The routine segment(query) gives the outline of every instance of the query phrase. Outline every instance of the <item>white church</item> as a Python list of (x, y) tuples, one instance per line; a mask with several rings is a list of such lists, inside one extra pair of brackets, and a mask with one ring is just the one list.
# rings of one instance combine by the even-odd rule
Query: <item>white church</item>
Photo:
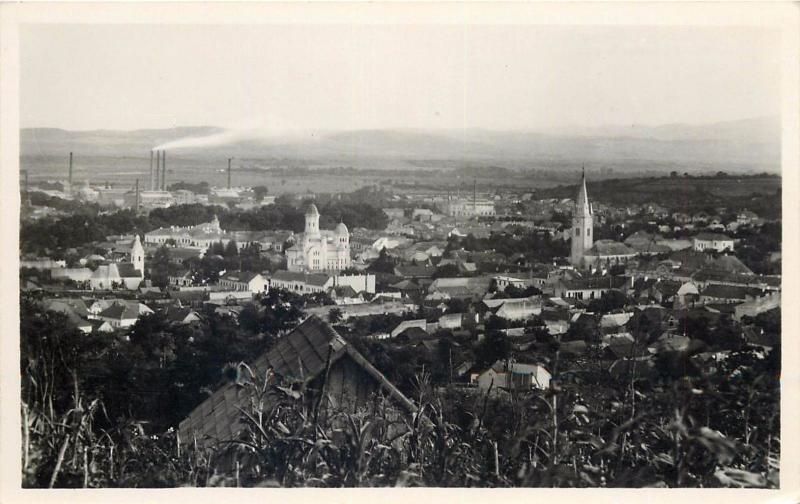
[(339, 223), (334, 230), (319, 230), (319, 223), (320, 215), (316, 206), (311, 204), (305, 214), (305, 229), (293, 245), (286, 250), (287, 270), (297, 272), (338, 272), (351, 266), (349, 230), (344, 223)]

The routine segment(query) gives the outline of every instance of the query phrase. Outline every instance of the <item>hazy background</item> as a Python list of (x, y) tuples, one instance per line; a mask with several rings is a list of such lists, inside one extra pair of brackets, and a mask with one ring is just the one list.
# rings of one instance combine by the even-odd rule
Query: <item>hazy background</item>
[(77, 171), (135, 176), (147, 168), (149, 148), (167, 147), (174, 167), (218, 166), (224, 157), (237, 157), (236, 168), (269, 169), (276, 166), (439, 167), (453, 163), (493, 164), (513, 169), (556, 169), (587, 164), (591, 170), (684, 170), (780, 171), (780, 42), (778, 33), (747, 27), (438, 26), (266, 25), (62, 25), (29, 25), (21, 33), (21, 160), (34, 179), (63, 169), (66, 152), (76, 150)]

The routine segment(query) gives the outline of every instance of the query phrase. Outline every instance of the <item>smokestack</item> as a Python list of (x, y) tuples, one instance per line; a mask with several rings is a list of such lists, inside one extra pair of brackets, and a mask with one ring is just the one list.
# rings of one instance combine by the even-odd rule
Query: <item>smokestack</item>
[(151, 148), (150, 155), (149, 177), (149, 189), (151, 192), (154, 188), (154, 177), (153, 156), (153, 151)]
[(156, 158), (155, 175), (153, 185), (153, 190), (160, 190), (160, 151), (156, 150), (155, 153)]
[(73, 178), (73, 152), (70, 152), (69, 157), (69, 171), (68, 180), (71, 190)]
[(477, 183), (477, 179), (474, 179), (473, 190), (473, 215), (477, 217), (477, 201), (476, 203), (477, 197), (476, 189)]
[(167, 173), (166, 164), (166, 152), (164, 149), (162, 152), (162, 190), (166, 190), (166, 171)]
[(227, 176), (227, 188), (231, 190), (231, 159), (233, 158), (228, 158), (227, 163), (228, 161)]
[(135, 197), (136, 195), (135, 206), (137, 212), (138, 212), (140, 208), (140, 200), (139, 183), (139, 179), (137, 178), (135, 182)]

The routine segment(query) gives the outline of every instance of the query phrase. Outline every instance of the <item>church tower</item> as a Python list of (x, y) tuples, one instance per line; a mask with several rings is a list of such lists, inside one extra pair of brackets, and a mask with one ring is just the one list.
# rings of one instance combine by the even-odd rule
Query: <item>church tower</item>
[(305, 215), (305, 226), (304, 237), (306, 240), (311, 239), (319, 239), (320, 237), (319, 223), (320, 215), (316, 206), (312, 203), (308, 208)]
[(571, 235), (571, 248), (570, 263), (576, 267), (581, 267), (583, 261), (584, 253), (592, 247), (593, 241), (593, 213), (591, 205), (589, 202), (586, 186), (585, 171), (583, 171), (580, 185), (573, 213)]
[(135, 235), (130, 254), (131, 256), (131, 262), (134, 268), (139, 271), (142, 277), (144, 276), (145, 253), (139, 237), (138, 235)]

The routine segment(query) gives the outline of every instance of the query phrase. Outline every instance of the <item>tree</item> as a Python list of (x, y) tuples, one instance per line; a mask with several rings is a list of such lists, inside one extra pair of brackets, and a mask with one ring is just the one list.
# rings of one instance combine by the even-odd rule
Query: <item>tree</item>
[(254, 197), (256, 201), (261, 202), (268, 193), (268, 188), (262, 185), (258, 185), (258, 186), (253, 187)]
[(385, 247), (380, 251), (379, 256), (376, 260), (371, 263), (367, 269), (370, 272), (393, 273), (395, 268), (396, 262), (388, 253)]
[(343, 317), (343, 314), (341, 309), (337, 307), (330, 309), (328, 313), (328, 321), (332, 324), (336, 324), (342, 321)]
[(502, 333), (498, 331), (487, 332), (485, 339), (474, 348), (475, 358), (475, 366), (478, 370), (487, 368), (499, 360), (507, 358), (510, 354), (511, 349), (511, 345), (507, 337)]
[(624, 307), (628, 301), (626, 297), (620, 290), (610, 290), (599, 298), (594, 299), (589, 303), (588, 310), (597, 313), (607, 313)]
[(238, 257), (239, 253), (238, 248), (236, 241), (232, 240), (225, 245), (224, 251), (222, 255), (227, 258)]
[(155, 286), (163, 288), (167, 286), (168, 282), (168, 277), (171, 271), (171, 256), (169, 248), (165, 245), (161, 245), (156, 251), (150, 263), (150, 278)]

